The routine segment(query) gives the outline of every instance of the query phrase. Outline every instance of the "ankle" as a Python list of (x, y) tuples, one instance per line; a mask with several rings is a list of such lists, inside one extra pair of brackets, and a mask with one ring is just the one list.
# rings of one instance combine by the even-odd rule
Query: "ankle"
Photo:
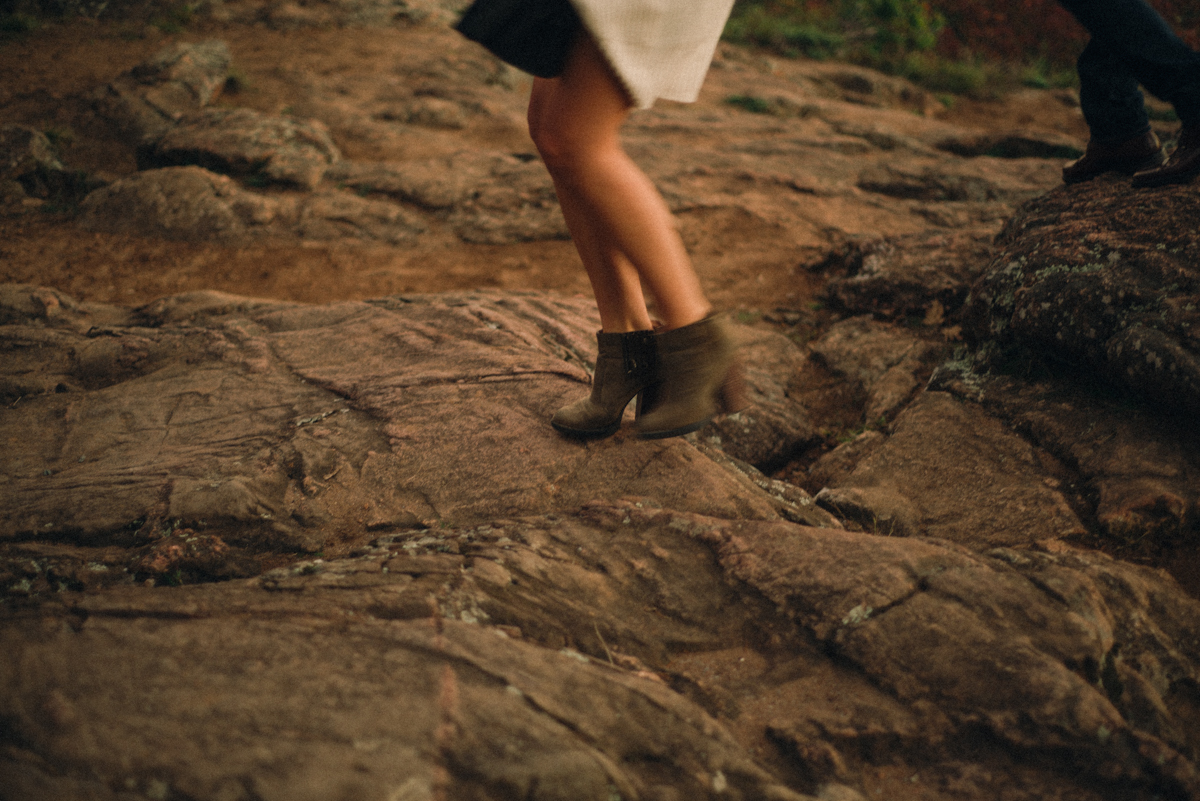
[(606, 334), (623, 334), (635, 332), (652, 330), (654, 325), (647, 312), (644, 311), (640, 314), (636, 313), (613, 315), (601, 314), (601, 331)]
[(669, 331), (695, 324), (713, 315), (714, 311), (713, 307), (707, 304), (690, 307), (685, 310), (678, 310), (672, 314), (664, 314), (662, 330)]

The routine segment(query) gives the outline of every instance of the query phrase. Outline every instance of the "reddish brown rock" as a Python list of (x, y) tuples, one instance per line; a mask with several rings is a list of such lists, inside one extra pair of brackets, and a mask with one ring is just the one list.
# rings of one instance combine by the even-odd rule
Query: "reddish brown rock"
[(1095, 391), (1094, 387), (1062, 379), (1023, 381), (1002, 375), (977, 376), (963, 363), (940, 371), (932, 383), (940, 388), (982, 404), (994, 417), (1053, 457), (1054, 481), (1072, 486), (1076, 504), (1094, 523), (1086, 540), (1118, 553), (1167, 565), (1195, 592), (1200, 588), (1200, 571), (1195, 556), (1195, 527), (1200, 515), (1200, 434), (1187, 418), (1166, 416)]
[[(810, 537), (804, 528), (785, 532), (773, 524), (697, 524), (697, 535), (715, 544), (725, 567), (763, 592), (906, 707), (908, 714), (885, 704), (872, 704), (872, 713), (858, 715), (859, 734), (824, 734), (860, 747), (871, 736), (942, 745), (941, 733), (981, 725), (1016, 748), (1051, 749), (1086, 772), (1109, 780), (1162, 782), (1165, 793), (1193, 799), (1200, 791), (1195, 762), (1197, 744), (1190, 692), (1196, 669), (1197, 604), (1163, 575), (1083, 552), (1052, 555), (997, 549), (982, 557), (941, 544), (825, 530)], [(802, 713), (800, 728), (821, 731), (820, 716), (810, 724)], [(1163, 611), (1156, 624), (1143, 617), (1150, 608)], [(1155, 697), (1154, 686), (1170, 689)]]
[(939, 149), (965, 157), (990, 156), (1004, 158), (1039, 158), (1069, 160), (1083, 155), (1083, 142), (1066, 134), (1031, 130), (1008, 130), (998, 129), (964, 135), (951, 136), (936, 144)]
[(279, 216), (279, 203), (246, 191), (230, 178), (194, 166), (168, 168), (137, 173), (93, 192), (86, 197), (81, 205), (80, 224), (86, 229), (126, 233), (150, 234), (172, 239), (219, 240), (239, 239), (262, 231)]
[(219, 39), (196, 43), (178, 43), (162, 49), (148, 61), (134, 68), (114, 81), (91, 92), (91, 101), (97, 112), (140, 144), (152, 143), (165, 134), (180, 117), (205, 106), (222, 88), (228, 75), (231, 59), (228, 45)]
[(812, 356), (828, 369), (845, 380), (854, 394), (864, 398), (862, 420), (872, 426), (891, 419), (912, 400), (928, 378), (944, 349), (939, 345), (895, 325), (876, 322), (868, 314), (837, 322), (818, 340), (809, 345)]
[(422, 219), (395, 203), (361, 197), (353, 193), (328, 189), (300, 197), (273, 197), (248, 191), (232, 179), (197, 166), (144, 170), (89, 193), (81, 205), (80, 226), (93, 231), (147, 235), (197, 242), (239, 243), (270, 237), (312, 241), (361, 240), (397, 245), (411, 242), (427, 228)]
[[(95, 619), (76, 632), (68, 626), (48, 637), (8, 626), (4, 634), (6, 653), (22, 653), (24, 669), (0, 668), (0, 682), (24, 699), (4, 712), (24, 736), (22, 752), (32, 758), (1, 756), (9, 797), (112, 798), (111, 787), (153, 798), (177, 794), (195, 798), (322, 798), (350, 794), (358, 798), (533, 797), (566, 801), (582, 798), (667, 798), (683, 791), (696, 798), (737, 797), (800, 801), (805, 797), (782, 786), (752, 760), (713, 718), (659, 683), (634, 677), (571, 652), (559, 653), (510, 639), (497, 631), (455, 622), (334, 621), (300, 617), (259, 622), (218, 618), (168, 621), (148, 627), (121, 618)], [(114, 681), (103, 665), (119, 657), (125, 679)]]
[(11, 181), (18, 181), (41, 169), (58, 171), (62, 168), (50, 142), (44, 134), (29, 126), (15, 125), (0, 125), (0, 183)]
[(860, 174), (857, 184), (863, 190), (902, 199), (933, 201), (970, 201), (977, 202), (997, 200), (1003, 196), (1001, 188), (987, 178), (956, 173), (947, 174), (933, 168), (907, 168), (884, 164), (870, 168)]
[(1084, 533), (1083, 526), (1030, 445), (973, 403), (963, 402), (944, 392), (925, 392), (897, 418), (886, 442), (873, 448), (856, 466), (851, 474), (818, 493), (817, 500), (826, 507), (853, 518), (867, 530), (887, 534), (940, 537), (980, 549), (997, 546), (1026, 544), (1044, 539), (1078, 536)]
[(800, 397), (806, 353), (785, 337), (762, 329), (739, 329), (738, 356), (751, 405), (740, 413), (720, 418), (699, 432), (699, 437), (719, 445), (726, 454), (766, 472), (777, 468), (819, 439)]
[(1152, 190), (1131, 189), (1127, 181), (1111, 178), (1056, 190), (1024, 206), (997, 239), (997, 253), (988, 270), (973, 289), (968, 305), (968, 330), (977, 343), (987, 343), (994, 364), (1058, 359), (1107, 377), (1110, 381), (1171, 411), (1193, 416), (1200, 412), (1200, 238), (1200, 201), (1189, 187), (1169, 187)]
[(519, 162), (506, 154), (469, 151), (444, 158), (387, 163), (343, 160), (330, 166), (325, 173), (326, 181), (345, 185), (362, 192), (383, 194), (431, 211), (449, 210), (466, 202), (472, 193), (488, 180), (493, 170), (508, 162), (511, 166)]
[[(539, 786), (548, 798), (574, 798), (610, 783), (625, 797), (670, 797), (682, 788), (700, 797), (799, 798), (798, 792), (875, 795), (919, 775), (921, 792), (940, 801), (967, 787), (972, 798), (1195, 798), (1197, 641), (1200, 607), (1164, 575), (1082, 551), (992, 551), (983, 556), (944, 542), (811, 528), (780, 521), (724, 520), (631, 502), (591, 504), (576, 512), (383, 535), (350, 559), (310, 560), (246, 581), (178, 588), (134, 588), (60, 597), (58, 603), (0, 625), (4, 652), (21, 656), (0, 665), (0, 706), (21, 745), (0, 755), (5, 771), (27, 787), (63, 794), (83, 774), (104, 786), (159, 787), (205, 799), (246, 787), (261, 795), (351, 784), (370, 797), (420, 776), (465, 795)], [(894, 786), (886, 778), (898, 763), (909, 766)]]
[[(1196, 797), (1196, 606), (1166, 576), (1072, 549), (1052, 513), (1067, 499), (1091, 542), (1106, 527), (1145, 540), (1188, 541), (1195, 520), (1190, 440), (1114, 408), (1085, 425), (1094, 410), (1010, 402), (979, 375), (920, 396), (932, 358), (919, 342), (952, 319), (982, 250), (1014, 203), (1058, 184), (1061, 163), (1053, 158), (963, 158), (937, 151), (940, 142), (984, 136), (939, 117), (929, 94), (867, 69), (766, 57), (724, 46), (696, 107), (665, 104), (632, 117), (626, 129), (629, 150), (653, 178), (677, 217), (711, 297), (722, 307), (808, 310), (822, 279), (804, 269), (842, 241), (876, 242), (828, 266), (836, 309), (912, 326), (850, 320), (826, 336), (805, 324), (820, 363), (777, 337), (756, 334), (746, 346), (756, 406), (684, 441), (564, 443), (544, 426), (549, 409), (586, 391), (596, 323), (588, 303), (515, 293), (409, 295), (316, 307), (196, 291), (135, 308), (83, 304), (51, 290), (0, 287), (0, 511), (37, 518), (0, 534), (0, 792), (34, 798), (791, 798), (809, 792), (825, 801), (1145, 801)], [(362, 161), (327, 163), (320, 186), (282, 189), (259, 173), (225, 195), (211, 179), (143, 206), (115, 200), (106, 218), (151, 208), (146, 225), (80, 236), (66, 214), (13, 229), (32, 239), (3, 245), (27, 279), (80, 287), (79, 293), (221, 288), (296, 297), (334, 281), (343, 298), (384, 293), (355, 281), (395, 281), (386, 291), (441, 279), (452, 264), (456, 285), (577, 286), (547, 177), (524, 134), (525, 80), (443, 26), (409, 23), (450, 18), (450, 0), (227, 3), (221, 16), (290, 32), (231, 33), (246, 91), (226, 101), (322, 120), (344, 153)], [(895, 424), (870, 432), (817, 465), (832, 487), (862, 478), (891, 482), (925, 527), (973, 546), (847, 532), (798, 489), (759, 473), (878, 414)], [(133, 131), (155, 131), (196, 108), (185, 83), (129, 86), (133, 120), (119, 137), (81, 114), (79, 154), (132, 169)], [(9, 99), (25, 121), (75, 118), (42, 87)], [(270, 269), (298, 267), (305, 290), (255, 281)], [(1046, 128), (1080, 126), (1044, 104), (1028, 107)], [(766, 103), (768, 115), (723, 102), (736, 95)], [(339, 26), (404, 21), (384, 32)], [(155, 267), (131, 284), (131, 263)], [(259, 258), (232, 249), (244, 235)]]
[(295, 234), (307, 241), (346, 241), (361, 240), (400, 245), (413, 242), (427, 227), (422, 219), (394, 203), (364, 198), (348, 192), (316, 192), (300, 202), (295, 212)]
[(869, 313), (883, 319), (908, 320), (917, 316), (937, 325), (960, 309), (972, 284), (984, 270), (991, 256), (991, 235), (978, 233), (938, 233), (895, 237), (851, 240), (833, 251), (814, 268), (832, 275), (823, 292), (824, 300), (840, 312), (855, 315)]
[(862, 459), (876, 448), (887, 441), (887, 436), (880, 431), (871, 429), (864, 431), (853, 438), (839, 444), (829, 452), (823, 455), (809, 467), (806, 477), (809, 486), (821, 488), (838, 485), (847, 480)]
[(312, 190), (319, 184), (327, 167), (341, 158), (323, 122), (268, 115), (248, 109), (209, 109), (182, 117), (151, 147), (144, 148), (139, 154), (139, 164), (143, 169), (170, 166), (197, 165), (217, 172)]
[[(5, 359), (5, 396), (10, 407), (0, 421), (0, 433), (15, 446), (5, 465), (0, 539), (132, 548), (125, 578), (170, 575), (183, 554), (166, 558), (163, 568), (144, 551), (167, 529), (190, 528), (199, 536), (214, 536), (234, 549), (225, 557), (185, 560), (185, 572), (240, 576), (261, 555), (344, 547), (388, 530), (574, 508), (591, 500), (638, 496), (666, 506), (729, 517), (819, 519), (796, 505), (805, 494), (764, 491), (755, 476), (714, 463), (687, 440), (639, 441), (628, 429), (609, 441), (582, 443), (561, 437), (546, 423), (554, 408), (587, 390), (596, 324), (591, 303), (536, 295), (481, 294), (401, 297), (317, 307), (198, 293), (167, 298), (119, 317), (116, 311), (90, 310), (52, 292), (28, 287), (11, 291), (2, 347), (19, 358)], [(778, 399), (771, 415), (753, 418), (753, 441), (792, 442), (802, 410)]]
[(387, 163), (342, 162), (329, 167), (325, 177), (327, 182), (347, 185), (365, 192), (381, 193), (446, 217), (453, 230), (463, 241), (482, 244), (496, 244), (566, 238), (567, 233), (548, 173), (538, 159), (488, 151), (466, 151), (443, 158)]

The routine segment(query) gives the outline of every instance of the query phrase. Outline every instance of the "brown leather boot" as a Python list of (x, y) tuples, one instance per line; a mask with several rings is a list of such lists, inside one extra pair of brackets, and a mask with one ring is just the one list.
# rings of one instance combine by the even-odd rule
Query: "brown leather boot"
[(714, 315), (692, 324), (657, 335), (659, 367), (657, 383), (647, 391), (649, 402), (637, 422), (639, 436), (651, 439), (679, 436), (701, 428), (719, 412), (733, 413), (748, 406), (739, 365), (736, 361), (733, 342), (723, 317)]
[(1116, 144), (1101, 144), (1094, 141), (1089, 142), (1085, 154), (1079, 159), (1064, 166), (1062, 171), (1064, 183), (1071, 184), (1087, 181), (1107, 172), (1116, 172), (1128, 175), (1162, 164), (1165, 159), (1160, 141), (1152, 130)]
[(626, 406), (656, 379), (656, 345), (653, 331), (646, 330), (626, 333), (611, 333), (597, 332), (598, 352), (590, 396), (557, 410), (550, 422), (555, 429), (569, 436), (586, 439), (610, 436), (618, 430)]
[(1200, 173), (1200, 124), (1181, 129), (1176, 147), (1163, 165), (1135, 173), (1132, 183), (1133, 187), (1154, 187), (1163, 185), (1188, 183)]

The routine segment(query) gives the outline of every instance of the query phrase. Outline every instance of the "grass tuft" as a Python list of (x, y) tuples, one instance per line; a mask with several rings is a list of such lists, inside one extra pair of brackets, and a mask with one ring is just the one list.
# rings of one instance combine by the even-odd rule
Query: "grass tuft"
[(725, 98), (724, 103), (737, 107), (749, 112), (759, 114), (770, 114), (772, 110), (771, 104), (766, 100), (760, 97), (753, 95), (731, 95)]
[(821, 60), (834, 57), (843, 50), (846, 42), (844, 37), (813, 22), (772, 15), (763, 6), (753, 5), (739, 13), (735, 12), (730, 18), (725, 28), (724, 37), (727, 41), (764, 47), (789, 58), (801, 56)]
[(19, 13), (0, 15), (0, 43), (11, 41), (18, 41), (39, 28), (40, 24), (37, 18), (30, 15)]
[[(962, 15), (950, 11), (957, 7), (943, 0), (822, 0), (738, 0), (724, 32), (725, 40), (764, 48), (780, 56), (843, 60), (905, 78), (933, 93), (944, 105), (952, 106), (956, 97), (992, 98), (1022, 86), (1047, 89), (1077, 86), (1077, 80), (1072, 62), (1046, 57), (1044, 49), (1017, 61), (979, 55), (964, 46), (961, 26), (951, 24)], [(758, 113), (771, 113), (736, 100), (730, 103)], [(991, 53), (986, 42), (978, 42), (982, 53)]]
[(189, 3), (181, 3), (181, 4), (169, 6), (159, 15), (150, 20), (150, 25), (158, 29), (163, 33), (171, 35), (183, 32), (195, 19), (197, 6)]

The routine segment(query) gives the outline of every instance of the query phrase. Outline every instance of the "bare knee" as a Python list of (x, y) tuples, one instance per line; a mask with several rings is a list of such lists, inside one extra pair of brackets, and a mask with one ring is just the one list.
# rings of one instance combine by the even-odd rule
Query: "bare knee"
[(558, 95), (562, 87), (553, 80), (535, 83), (527, 115), (530, 136), (545, 164), (552, 174), (565, 176), (592, 160), (608, 148), (619, 147), (613, 124), (607, 127), (595, 115), (584, 113), (578, 105)]
[(581, 133), (576, 126), (552, 115), (542, 115), (539, 119), (530, 121), (530, 135), (543, 161), (552, 173), (562, 173), (570, 171), (587, 159), (594, 149), (594, 139)]

